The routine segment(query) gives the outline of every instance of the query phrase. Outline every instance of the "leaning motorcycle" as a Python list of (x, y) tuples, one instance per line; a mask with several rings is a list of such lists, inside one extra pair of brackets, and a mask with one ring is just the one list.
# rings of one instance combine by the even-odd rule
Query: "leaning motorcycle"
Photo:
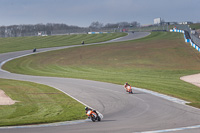
[(90, 119), (94, 122), (97, 121), (101, 121), (101, 119), (99, 115), (98, 116), (96, 112), (95, 114), (96, 111), (89, 110), (86, 115), (87, 115), (89, 119)]
[(131, 93), (133, 93), (132, 90), (131, 86), (127, 86), (126, 88), (126, 92), (133, 94)]

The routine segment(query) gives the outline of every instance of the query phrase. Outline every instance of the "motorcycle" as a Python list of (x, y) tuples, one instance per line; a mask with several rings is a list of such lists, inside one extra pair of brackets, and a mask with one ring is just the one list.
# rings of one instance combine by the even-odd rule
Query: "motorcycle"
[(133, 94), (131, 87), (132, 86), (128, 86), (124, 89), (126, 89), (126, 92), (130, 93), (128, 94)]
[(97, 119), (97, 121), (101, 121), (101, 120), (100, 116), (95, 112), (97, 111), (89, 110), (86, 115), (87, 115), (89, 119), (91, 119), (94, 123)]

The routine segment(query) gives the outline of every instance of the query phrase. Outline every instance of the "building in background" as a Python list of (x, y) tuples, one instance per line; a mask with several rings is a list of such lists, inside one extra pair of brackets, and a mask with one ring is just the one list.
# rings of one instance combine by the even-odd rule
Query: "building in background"
[(190, 21), (187, 21), (183, 22), (178, 23), (180, 24), (192, 24), (194, 23)]
[(155, 18), (154, 20), (154, 24), (161, 24), (161, 18)]

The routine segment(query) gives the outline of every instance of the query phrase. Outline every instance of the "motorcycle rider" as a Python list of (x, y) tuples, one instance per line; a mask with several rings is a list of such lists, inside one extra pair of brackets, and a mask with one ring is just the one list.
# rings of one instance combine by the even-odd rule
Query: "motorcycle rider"
[(86, 107), (85, 106), (86, 115), (88, 111), (93, 109)]
[(81, 44), (84, 45), (84, 41), (83, 40)]
[(36, 48), (35, 49), (34, 47), (33, 52), (36, 52)]
[(87, 112), (91, 110), (92, 111), (97, 114), (97, 116), (98, 118), (98, 113), (95, 111), (97, 110), (94, 110), (88, 107), (85, 107), (86, 113), (87, 115)]
[(127, 87), (130, 86), (131, 88), (130, 83), (129, 85), (127, 81), (124, 85), (124, 87), (126, 90), (127, 93), (128, 91)]

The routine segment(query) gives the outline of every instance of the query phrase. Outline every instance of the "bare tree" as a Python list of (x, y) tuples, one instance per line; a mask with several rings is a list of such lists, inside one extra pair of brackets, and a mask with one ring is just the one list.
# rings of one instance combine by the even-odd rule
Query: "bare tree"
[(43, 24), (42, 23), (33, 25), (18, 25), (4, 26), (0, 26), (0, 37), (11, 37), (30, 36), (37, 36), (39, 32), (40, 34), (38, 35), (44, 35), (42, 34), (49, 35), (65, 34), (76, 33), (86, 33), (92, 30), (93, 31), (119, 31), (120, 28), (123, 28), (136, 27), (140, 24), (135, 21), (130, 23), (128, 22), (109, 23), (104, 26), (104, 24), (97, 21), (94, 22), (93, 21), (89, 27), (81, 27), (70, 25), (70, 26), (66, 24), (51, 23)]
[(101, 23), (97, 21), (96, 22), (92, 22), (89, 27), (89, 28), (96, 29), (101, 29), (103, 27), (103, 23)]

